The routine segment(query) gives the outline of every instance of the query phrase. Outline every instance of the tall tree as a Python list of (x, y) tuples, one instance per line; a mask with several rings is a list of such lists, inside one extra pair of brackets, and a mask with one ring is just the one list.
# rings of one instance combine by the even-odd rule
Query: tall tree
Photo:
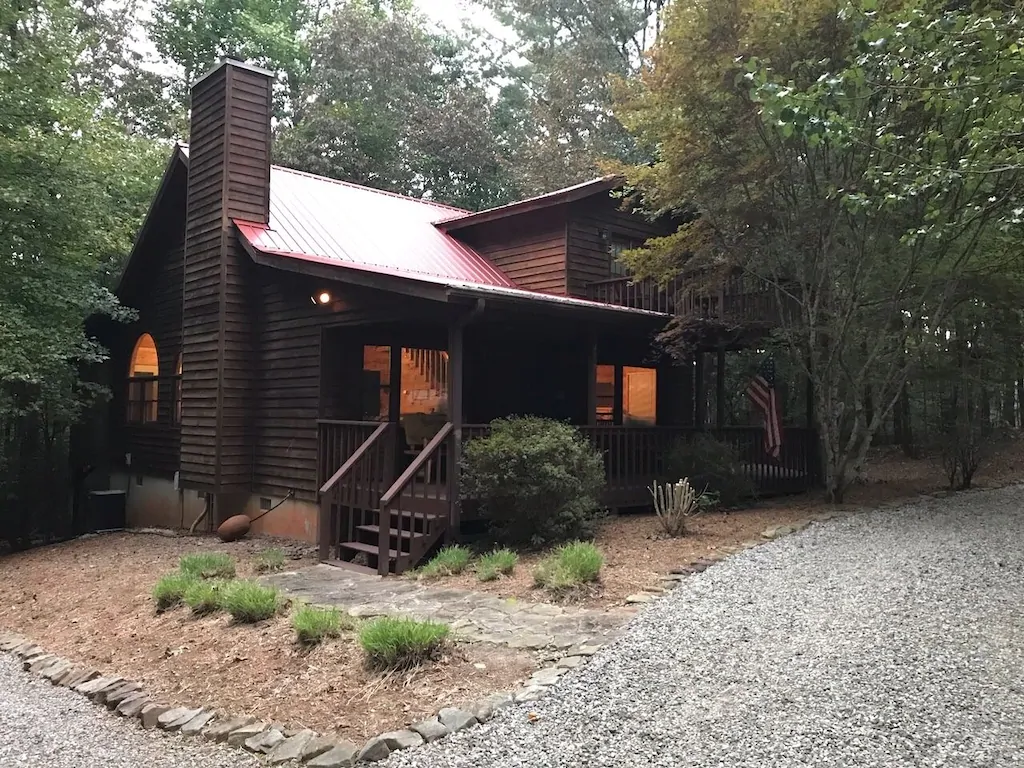
[(634, 140), (611, 111), (613, 80), (636, 74), (648, 45), (653, 41), (664, 0), (476, 0), (511, 31), (514, 41), (498, 49), (493, 66), (504, 82), (502, 97), (508, 119), (504, 139), (511, 148), (514, 173), (524, 189), (536, 193), (578, 182), (599, 173), (603, 160), (612, 159), (636, 162), (641, 159)]
[(465, 40), (429, 31), (424, 20), (406, 4), (382, 5), (361, 0), (350, 0), (337, 7), (313, 37), (310, 74), (297, 99), (292, 123), (279, 130), (275, 151), (280, 162), (299, 169), (470, 208), (481, 208), (507, 201), (514, 193), (501, 162), (502, 148), (494, 136), (496, 115)]
[(287, 117), (309, 70), (309, 51), (306, 41), (310, 29), (317, 25), (327, 6), (327, 0), (156, 0), (148, 33), (160, 55), (177, 67), (178, 73), (171, 81), (171, 92), (179, 104), (187, 106), (188, 86), (222, 58), (230, 56), (270, 69), (278, 75), (276, 102), (278, 117)]
[[(722, 274), (741, 272), (774, 295), (779, 325), (775, 341), (809, 364), (829, 498), (840, 501), (874, 436), (918, 366), (921, 350), (957, 307), (974, 300), (980, 287), (1009, 266), (1019, 275), (1023, 169), (1019, 142), (1024, 64), (1019, 47), (1024, 21), (1012, 7), (896, 1), (879, 10), (873, 0), (774, 3), (763, 0), (709, 0), (705, 3), (673, 5), (642, 85), (622, 110), (623, 118), (658, 155), (655, 165), (633, 168), (631, 178), (653, 207), (690, 213), (689, 224), (631, 255), (631, 266), (640, 274), (664, 277), (689, 269)], [(690, 321), (679, 317), (677, 332)]]

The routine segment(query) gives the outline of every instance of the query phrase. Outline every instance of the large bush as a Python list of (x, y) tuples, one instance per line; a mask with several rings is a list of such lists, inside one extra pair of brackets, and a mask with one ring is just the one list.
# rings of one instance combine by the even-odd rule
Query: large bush
[(686, 477), (698, 492), (705, 490), (717, 494), (721, 505), (733, 506), (754, 496), (756, 490), (751, 480), (744, 472), (735, 447), (731, 444), (707, 434), (698, 434), (691, 437), (685, 437), (676, 442), (667, 456), (665, 462), (666, 478), (673, 482)]
[(538, 547), (551, 543), (587, 537), (600, 513), (599, 496), (604, 484), (603, 458), (575, 428), (559, 422), (535, 417), (496, 419), (488, 436), (467, 443), (462, 466), (462, 496), (479, 502), (482, 516), (488, 521), (496, 540), (512, 544)]

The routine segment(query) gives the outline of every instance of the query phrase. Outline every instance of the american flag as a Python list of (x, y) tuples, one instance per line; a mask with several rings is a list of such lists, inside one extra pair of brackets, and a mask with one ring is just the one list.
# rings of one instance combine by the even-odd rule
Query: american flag
[(770, 355), (762, 364), (748, 386), (746, 392), (751, 401), (763, 414), (765, 428), (764, 439), (764, 447), (769, 456), (777, 459), (780, 455), (782, 444), (782, 428), (775, 385), (776, 371), (774, 358)]

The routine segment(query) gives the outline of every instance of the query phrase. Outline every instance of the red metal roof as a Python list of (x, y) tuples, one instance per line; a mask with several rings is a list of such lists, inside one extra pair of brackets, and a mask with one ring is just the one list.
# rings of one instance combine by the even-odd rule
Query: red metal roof
[(324, 260), (385, 273), (435, 277), (488, 286), (515, 287), (498, 268), (477, 252), (434, 226), (436, 220), (466, 215), (466, 211), (427, 201), (419, 200), (275, 166), (271, 170), (270, 222), (268, 227), (241, 221), (235, 222), (251, 246), (262, 252)]

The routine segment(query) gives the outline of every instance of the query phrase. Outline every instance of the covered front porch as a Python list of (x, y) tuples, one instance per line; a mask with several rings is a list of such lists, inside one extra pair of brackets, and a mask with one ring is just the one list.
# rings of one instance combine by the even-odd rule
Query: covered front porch
[(605, 458), (606, 485), (603, 501), (610, 508), (646, 506), (650, 500), (647, 488), (655, 478), (665, 479), (664, 457), (676, 441), (705, 431), (734, 445), (744, 469), (762, 492), (798, 491), (814, 481), (815, 437), (809, 428), (786, 427), (783, 453), (776, 460), (765, 453), (761, 427), (706, 425), (701, 363), (680, 364), (650, 352), (652, 336), (664, 318), (636, 313), (611, 322), (485, 310), (479, 304), (462, 315), (429, 321), (351, 325), (324, 329), (321, 344), (321, 417), (318, 422), (317, 484), (320, 489), (320, 556), (323, 561), (352, 567), (353, 561), (378, 573), (401, 572), (415, 565), (436, 547), (457, 537), (464, 522), (474, 517), (473, 504), (458, 504), (459, 460), (466, 442), (488, 433), (490, 420), (509, 415), (537, 415), (574, 423)]

